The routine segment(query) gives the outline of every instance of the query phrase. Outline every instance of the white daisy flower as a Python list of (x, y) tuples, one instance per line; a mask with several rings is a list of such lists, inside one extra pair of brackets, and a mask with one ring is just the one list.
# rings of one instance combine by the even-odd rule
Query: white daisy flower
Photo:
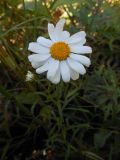
[(83, 31), (78, 32), (71, 36), (69, 32), (63, 30), (64, 25), (65, 21), (66, 20), (62, 19), (58, 21), (58, 22), (55, 27), (53, 24), (48, 24), (48, 31), (50, 38), (51, 39), (47, 39), (43, 37), (38, 37), (37, 42), (33, 42), (29, 43), (29, 45), (28, 50), (33, 52), (36, 53), (29, 56), (28, 57), (28, 58), (32, 65), (32, 67), (36, 69), (36, 73), (40, 74), (44, 72), (47, 72), (47, 79), (56, 84), (60, 82), (60, 78), (61, 79), (65, 82), (69, 82), (71, 80), (69, 79), (77, 80), (79, 77), (79, 75), (83, 75), (87, 72), (84, 66), (89, 67), (91, 62), (89, 58), (84, 55), (87, 54), (92, 53), (92, 48), (88, 46), (82, 46), (85, 44), (86, 40), (86, 33)]

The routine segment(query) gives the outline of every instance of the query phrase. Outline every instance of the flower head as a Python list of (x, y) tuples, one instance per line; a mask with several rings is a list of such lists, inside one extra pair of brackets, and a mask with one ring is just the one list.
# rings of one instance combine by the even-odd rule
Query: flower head
[(33, 42), (29, 43), (29, 45), (28, 50), (33, 52), (36, 53), (29, 56), (28, 57), (28, 58), (32, 65), (32, 67), (36, 69), (36, 73), (40, 74), (44, 72), (47, 72), (47, 79), (56, 84), (60, 82), (60, 78), (61, 79), (65, 82), (69, 82), (71, 78), (72, 79), (75, 80), (79, 78), (79, 75), (83, 75), (87, 72), (84, 66), (89, 67), (90, 63), (90, 59), (87, 57), (83, 55), (87, 54), (92, 53), (92, 48), (88, 46), (82, 46), (85, 44), (86, 40), (86, 33), (83, 31), (78, 32), (71, 36), (69, 32), (63, 30), (64, 25), (65, 21), (66, 20), (62, 19), (58, 21), (58, 22), (55, 27), (53, 24), (48, 24), (48, 31), (50, 38), (51, 39), (47, 39), (43, 37), (38, 37), (37, 42)]
[(32, 81), (34, 78), (34, 76), (32, 72), (30, 71), (28, 71), (26, 75), (26, 77), (25, 81)]

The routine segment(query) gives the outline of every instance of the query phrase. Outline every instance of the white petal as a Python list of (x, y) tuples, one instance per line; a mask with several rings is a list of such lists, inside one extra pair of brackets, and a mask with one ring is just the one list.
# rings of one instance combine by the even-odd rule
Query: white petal
[(59, 67), (59, 61), (52, 58), (50, 58), (49, 64), (49, 68), (47, 74), (47, 78), (50, 79), (55, 76), (56, 73)]
[(59, 67), (54, 77), (53, 77), (49, 79), (52, 83), (56, 84), (60, 82), (60, 67)]
[(59, 40), (62, 41), (63, 41), (69, 38), (70, 37), (70, 33), (67, 31), (62, 31), (60, 35), (59, 36)]
[(43, 37), (39, 37), (38, 36), (37, 41), (40, 45), (42, 45), (46, 47), (50, 47), (53, 43), (52, 41)]
[(73, 80), (77, 80), (79, 77), (79, 73), (75, 71), (70, 68), (70, 75)]
[(55, 28), (53, 24), (48, 24), (48, 29), (49, 35), (52, 41), (55, 42), (62, 41), (68, 38), (69, 38), (70, 35), (69, 32), (65, 31), (63, 31), (63, 29), (65, 21), (66, 20), (62, 19), (56, 24), (56, 26)]
[(36, 53), (41, 54), (45, 54), (50, 52), (49, 48), (47, 48), (43, 46), (42, 46), (39, 44), (35, 42), (33, 42), (29, 43), (29, 45), (28, 50), (33, 52)]
[(60, 64), (60, 70), (62, 78), (64, 82), (69, 82), (70, 80), (70, 70), (68, 64), (67, 65), (66, 61), (61, 61)]
[(46, 63), (45, 61), (45, 64), (37, 69), (36, 68), (36, 73), (40, 74), (48, 70), (49, 68), (49, 59)]
[(50, 54), (33, 54), (29, 56), (28, 57), (28, 58), (30, 62), (34, 61), (35, 62), (39, 62), (47, 60), (50, 56)]
[(71, 52), (75, 53), (82, 54), (92, 53), (92, 48), (88, 46), (81, 46), (78, 44), (74, 44), (76, 45), (69, 45), (69, 46), (71, 50)]
[(85, 44), (86, 40), (85, 39), (86, 33), (83, 31), (76, 33), (66, 40), (66, 43), (70, 44), (79, 43), (77, 42), (82, 42), (83, 43), (84, 42)]
[(32, 62), (31, 64), (34, 69), (36, 69), (43, 65), (45, 62)]
[(63, 29), (65, 23), (65, 19), (61, 19), (57, 22), (56, 26), (56, 30), (57, 30), (61, 32)]
[(67, 40), (70, 36), (70, 33), (66, 31), (61, 31), (61, 32), (57, 30), (55, 30), (56, 40), (55, 41), (57, 42), (62, 41), (66, 41), (66, 38)]
[(71, 58), (75, 60), (80, 62), (82, 64), (88, 67), (90, 66), (91, 62), (89, 58), (85, 56), (81, 55), (79, 55), (71, 53), (70, 56)]
[(65, 41), (68, 45), (72, 47), (73, 46), (79, 45), (77, 46), (82, 46), (86, 43), (86, 39), (84, 38), (82, 39), (80, 39), (79, 42), (73, 43), (69, 44), (71, 43), (68, 44), (66, 41), (65, 39)]
[(48, 23), (48, 32), (50, 37), (53, 42), (57, 41), (56, 40), (56, 34), (55, 29), (53, 24)]
[(38, 63), (32, 62), (31, 64), (34, 69), (35, 67), (35, 69), (39, 67), (41, 65)]
[(67, 61), (71, 68), (82, 75), (83, 75), (87, 72), (86, 71), (83, 65), (76, 61), (70, 58), (68, 58)]

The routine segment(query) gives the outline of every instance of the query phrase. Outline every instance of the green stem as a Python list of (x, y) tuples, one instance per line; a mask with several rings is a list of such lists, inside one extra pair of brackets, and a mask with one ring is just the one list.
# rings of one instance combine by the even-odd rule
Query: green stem
[(56, 105), (58, 106), (58, 110), (59, 114), (60, 118), (59, 116), (60, 120), (60, 126), (61, 128), (63, 123), (64, 119), (63, 121), (63, 116), (62, 111), (61, 104)]
[(25, 12), (25, 0), (23, 0), (23, 8)]

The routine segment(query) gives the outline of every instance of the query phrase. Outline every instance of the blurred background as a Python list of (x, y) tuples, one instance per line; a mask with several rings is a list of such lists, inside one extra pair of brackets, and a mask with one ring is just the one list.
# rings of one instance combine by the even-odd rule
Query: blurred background
[[(120, 160), (120, 1), (118, 0), (0, 0), (0, 159), (3, 160), (86, 160)], [(72, 34), (78, 31), (85, 30), (87, 34), (87, 44), (93, 48), (93, 52), (91, 56), (92, 65), (87, 70), (87, 74), (76, 81), (72, 81), (66, 84), (62, 82), (57, 85), (53, 85), (47, 80), (45, 75), (36, 75), (35, 71), (31, 66), (27, 58), (30, 53), (27, 49), (29, 42), (35, 41), (38, 36), (48, 37), (47, 28), (48, 22), (56, 23), (62, 17), (66, 19), (66, 24), (65, 28)]]

